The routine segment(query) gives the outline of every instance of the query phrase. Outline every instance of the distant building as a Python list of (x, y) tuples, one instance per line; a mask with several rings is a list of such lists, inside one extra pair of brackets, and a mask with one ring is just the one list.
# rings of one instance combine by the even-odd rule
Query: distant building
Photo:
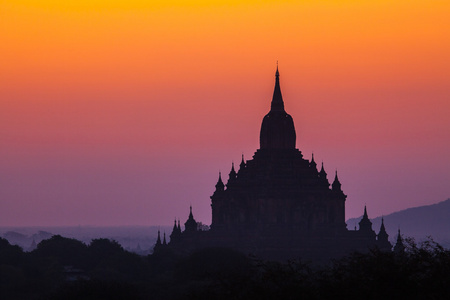
[(37, 247), (37, 245), (34, 238), (33, 238), (32, 242), (28, 248), (28, 250), (27, 248), (28, 252), (30, 252), (36, 249)]
[(398, 229), (398, 231), (397, 240), (395, 245), (393, 249), (394, 252), (398, 254), (400, 254), (404, 252), (406, 247), (404, 246), (403, 239), (400, 232), (400, 229)]
[(377, 246), (381, 249), (390, 251), (392, 246), (389, 242), (383, 223), (377, 236), (373, 229), (365, 207), (363, 217), (359, 224), (359, 230), (348, 230), (345, 221), (345, 206), (346, 196), (343, 191), (336, 171), (331, 186), (322, 162), (319, 172), (313, 155), (310, 161), (304, 158), (301, 152), (296, 147), (296, 133), (292, 117), (285, 110), (280, 87), (278, 67), (275, 79), (275, 86), (270, 111), (263, 119), (260, 134), (260, 147), (250, 160), (245, 161), (243, 156), (237, 172), (232, 164), (226, 185), (220, 173), (214, 192), (211, 197), (212, 219), (210, 230), (199, 230), (191, 209), (183, 232), (179, 221), (174, 223), (169, 243), (164, 247), (159, 237), (154, 252), (170, 249), (179, 253), (189, 253), (194, 250), (206, 247), (227, 247), (269, 259), (277, 259), (281, 260), (294, 258), (325, 259), (342, 256), (353, 251), (366, 251), (371, 247)]

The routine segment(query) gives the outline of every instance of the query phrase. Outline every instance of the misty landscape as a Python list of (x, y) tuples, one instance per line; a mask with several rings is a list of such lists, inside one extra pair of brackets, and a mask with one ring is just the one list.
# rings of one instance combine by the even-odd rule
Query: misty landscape
[(31, 227), (9, 228), (0, 228), (0, 235), (14, 245), (17, 245), (26, 251), (34, 250), (37, 244), (43, 240), (48, 239), (54, 235), (60, 235), (69, 238), (76, 239), (88, 245), (93, 239), (104, 238), (117, 241), (122, 247), (128, 251), (143, 255), (150, 254), (156, 240), (158, 230), (170, 232), (171, 227), (141, 226), (110, 227), (80, 226), (78, 227)]
[(56, 235), (40, 242), (32, 252), (23, 252), (20, 247), (10, 245), (7, 240), (0, 238), (0, 288), (2, 299), (80, 299), (129, 299), (133, 300), (156, 299), (361, 299), (388, 299), (392, 298), (425, 299), (445, 299), (450, 291), (450, 251), (431, 240), (416, 243), (413, 239), (405, 239), (405, 250), (384, 252), (374, 249), (366, 253), (352, 253), (345, 257), (321, 265), (300, 259), (283, 262), (267, 261), (225, 248), (209, 248), (196, 251), (184, 257), (168, 252), (143, 256), (126, 251), (117, 242), (106, 239), (94, 239), (87, 245), (77, 240)]
[[(54, 235), (60, 235), (64, 237), (76, 239), (88, 245), (93, 239), (106, 238), (118, 242), (125, 250), (142, 255), (147, 255), (153, 252), (153, 248), (156, 242), (158, 230), (169, 234), (172, 230), (172, 226), (136, 226), (110, 227), (78, 226), (76, 227), (0, 227), (0, 236), (6, 239), (13, 245), (18, 245), (25, 251), (29, 251), (34, 250), (37, 244), (43, 240), (51, 238)], [(397, 231), (400, 230), (403, 236), (412, 238), (419, 243), (430, 238), (444, 247), (450, 248), (450, 199), (446, 200), (432, 205), (411, 208), (383, 216), (390, 242), (394, 244), (397, 237)], [(347, 219), (347, 226), (350, 230), (357, 225), (361, 218)], [(382, 216), (371, 218), (374, 228), (379, 228)]]

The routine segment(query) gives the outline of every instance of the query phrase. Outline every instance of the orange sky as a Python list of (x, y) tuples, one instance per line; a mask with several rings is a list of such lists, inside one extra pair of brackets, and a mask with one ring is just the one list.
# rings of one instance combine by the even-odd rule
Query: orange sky
[(80, 0), (52, 1), (0, 0), (0, 182), (0, 225), (74, 225), (169, 224), (173, 217), (184, 218), (191, 202), (200, 221), (210, 223), (210, 199), (219, 169), (227, 174), (232, 160), (239, 161), (242, 151), (248, 159), (258, 147), (259, 127), (263, 116), (268, 110), (274, 82), (275, 62), (279, 61), (282, 90), (287, 110), (294, 118), (298, 136), (297, 147), (309, 158), (313, 150), (318, 161), (323, 160), (330, 175), (338, 167), (344, 191), (348, 195), (347, 217), (359, 216), (365, 203), (373, 217), (411, 206), (438, 202), (450, 197), (450, 37), (450, 1), (125, 1)]

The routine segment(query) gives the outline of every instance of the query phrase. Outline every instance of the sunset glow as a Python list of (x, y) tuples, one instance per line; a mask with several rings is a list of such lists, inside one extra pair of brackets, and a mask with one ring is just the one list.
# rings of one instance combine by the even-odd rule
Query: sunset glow
[(275, 68), (279, 60), (281, 87), (287, 112), (293, 116), (297, 134), (297, 146), (309, 160), (313, 151), (318, 164), (323, 160), (329, 179), (337, 168), (347, 200), (347, 217), (360, 216), (365, 203), (371, 217), (414, 206), (439, 202), (450, 197), (450, 1), (138, 1), (84, 0), (48, 1), (0, 0), (0, 225), (169, 225), (175, 217), (185, 219), (191, 203), (197, 220), (208, 224), (210, 220), (210, 199), (219, 170), (228, 175), (232, 161), (239, 162), (242, 153), (249, 160), (259, 146), (259, 131), (263, 115), (268, 112), (273, 89)]

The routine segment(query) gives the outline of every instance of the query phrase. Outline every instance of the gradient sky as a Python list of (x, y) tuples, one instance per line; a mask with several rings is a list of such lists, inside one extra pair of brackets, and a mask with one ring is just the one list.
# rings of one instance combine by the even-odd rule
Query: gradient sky
[(61, 225), (169, 225), (175, 217), (185, 221), (191, 203), (197, 220), (210, 224), (210, 200), (219, 170), (228, 175), (232, 161), (239, 163), (242, 152), (248, 160), (259, 146), (259, 131), (262, 118), (268, 111), (273, 90), (276, 61), (279, 61), (281, 87), (287, 112), (293, 116), (297, 132), (297, 146), (308, 159), (313, 151), (318, 164), (323, 161), (330, 178), (337, 168), (343, 190), (347, 195), (346, 218), (360, 216), (366, 203), (370, 218), (409, 207), (444, 201), (450, 194), (450, 2), (429, 0), (365, 1), (206, 1), (0, 0), (0, 226)]

